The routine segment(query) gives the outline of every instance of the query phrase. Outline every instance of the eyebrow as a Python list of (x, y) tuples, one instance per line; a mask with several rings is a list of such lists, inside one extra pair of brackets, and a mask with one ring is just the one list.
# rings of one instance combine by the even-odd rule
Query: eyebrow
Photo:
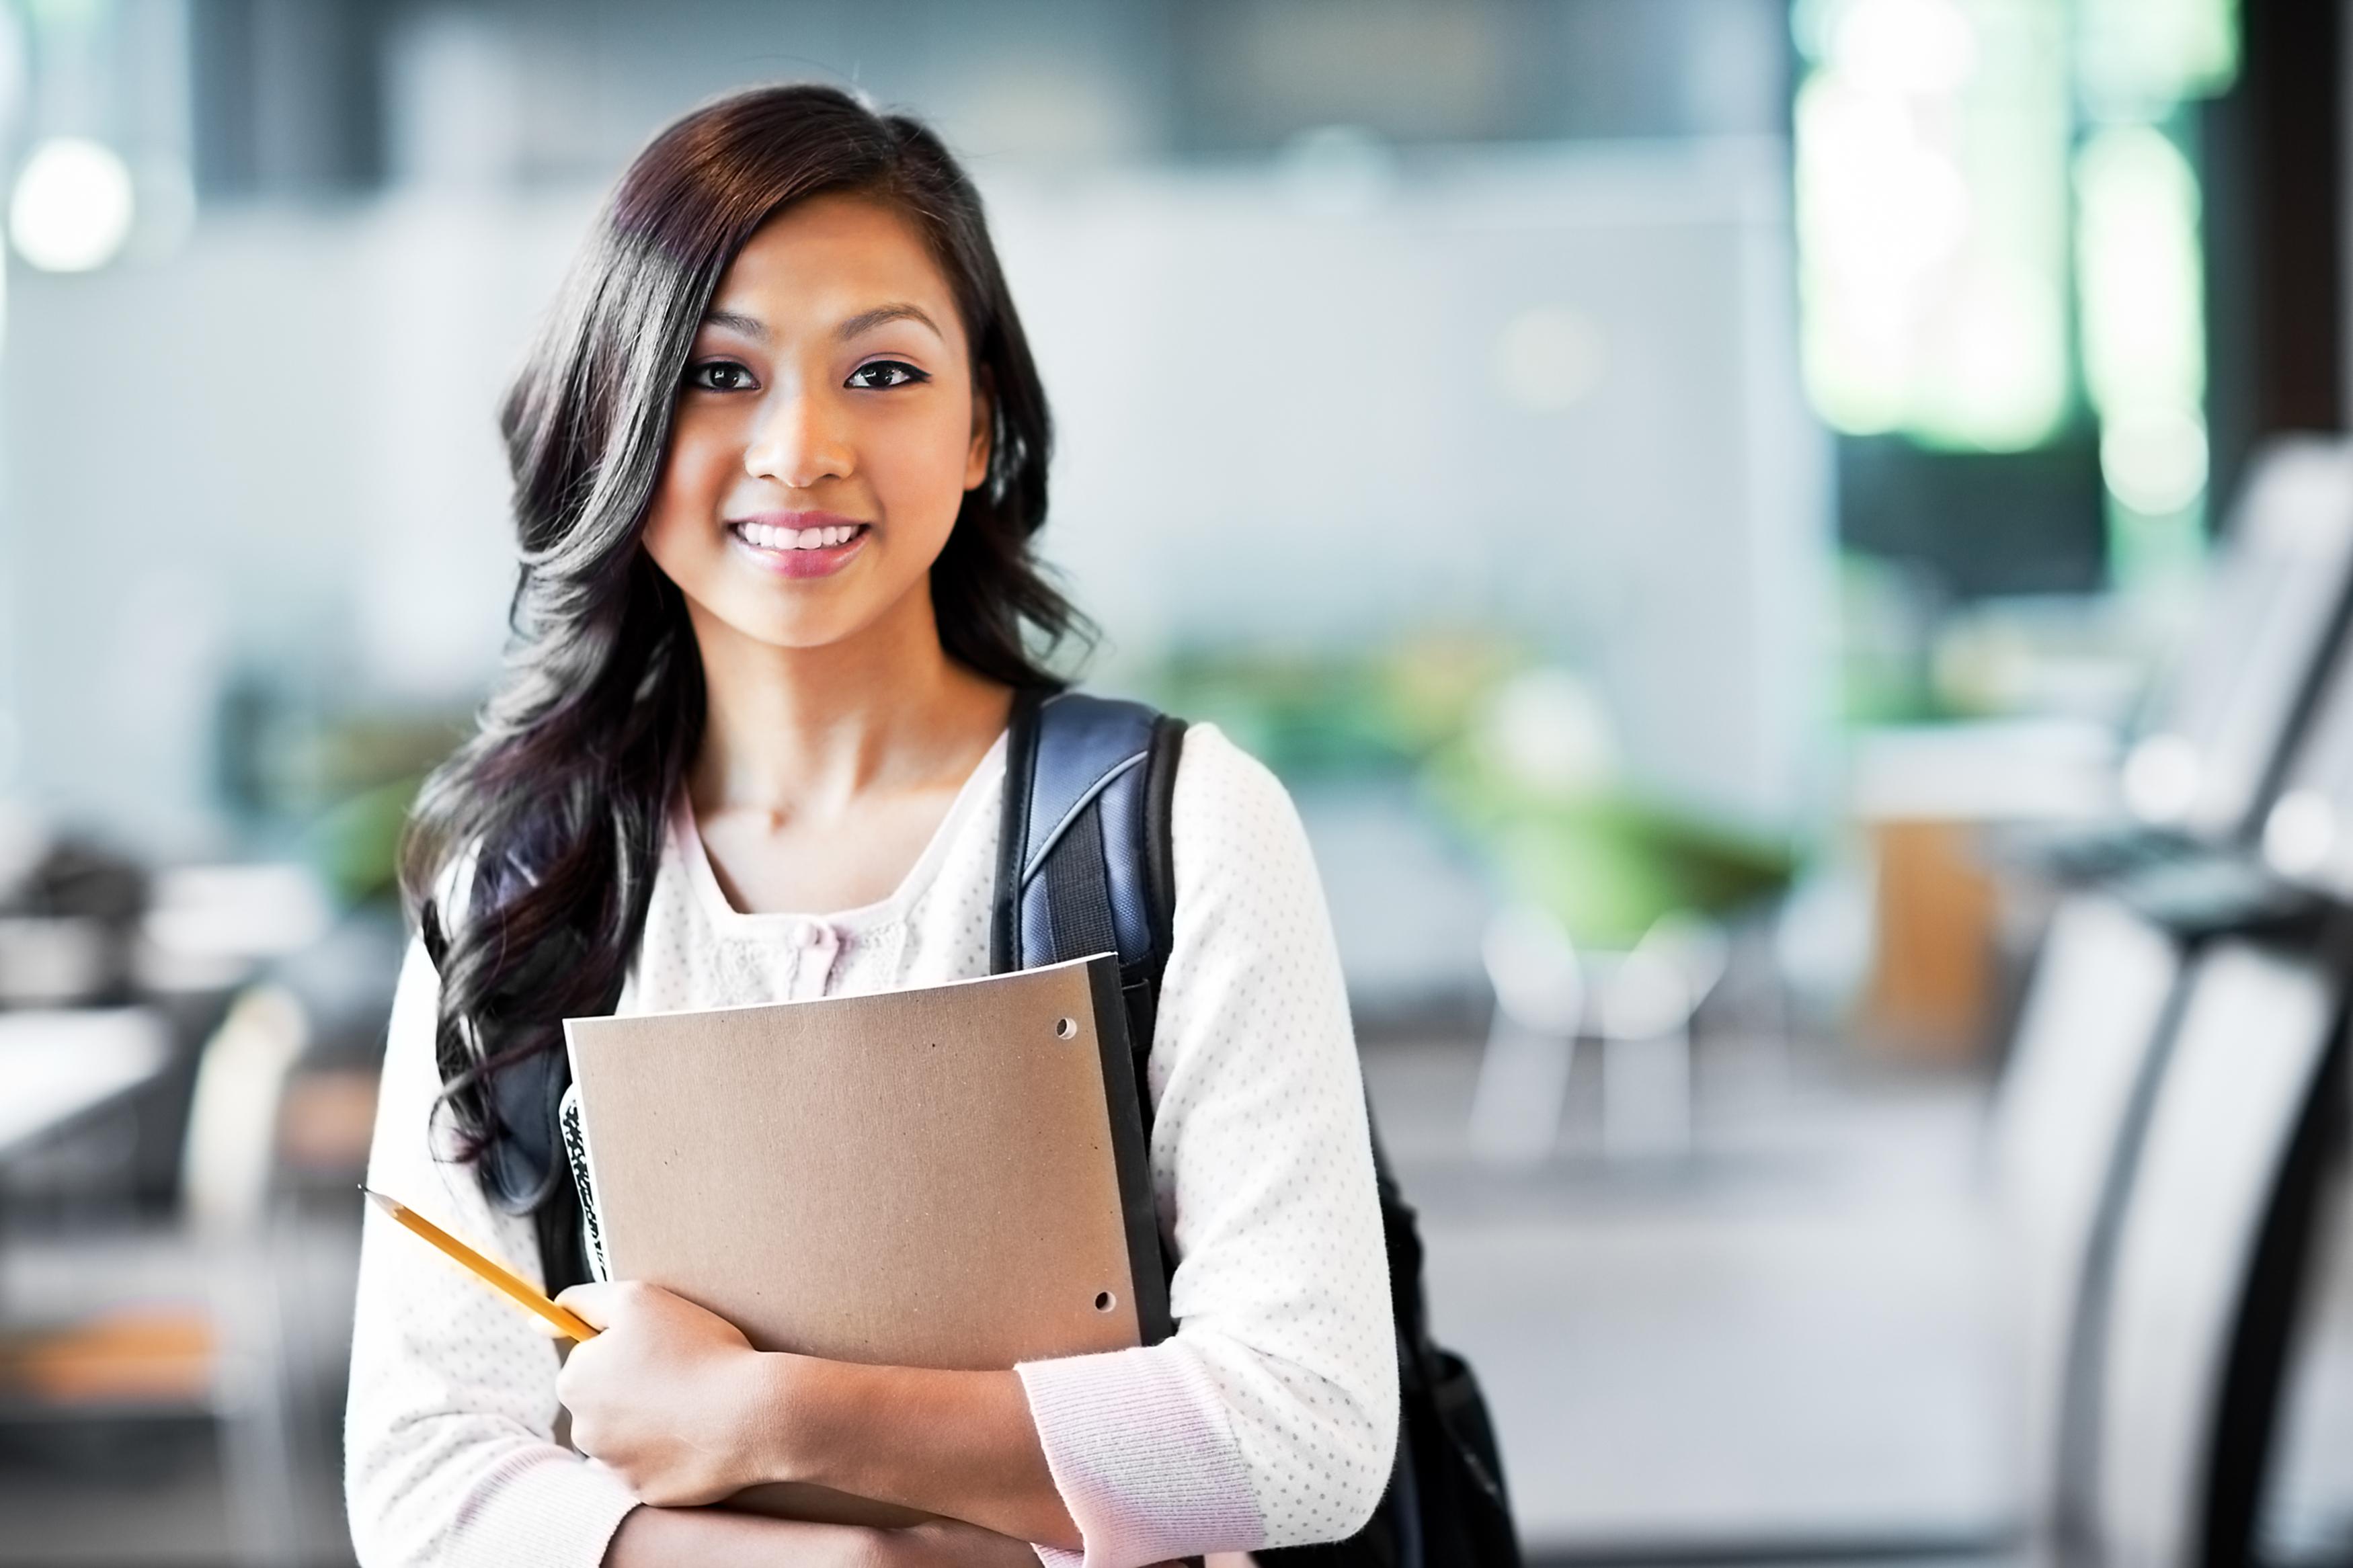
[[(879, 306), (845, 320), (835, 329), (836, 339), (847, 341), (895, 320), (909, 320), (921, 323), (944, 341), (944, 334), (927, 313), (912, 303), (899, 302)], [(751, 315), (715, 307), (705, 313), (702, 324), (730, 330), (763, 342), (769, 341), (770, 331), (765, 323)]]

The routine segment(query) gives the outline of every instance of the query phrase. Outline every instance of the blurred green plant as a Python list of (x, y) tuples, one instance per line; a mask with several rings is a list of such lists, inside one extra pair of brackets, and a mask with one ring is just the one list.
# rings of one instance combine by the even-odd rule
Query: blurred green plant
[(433, 709), (358, 709), (322, 715), (305, 737), (306, 773), (315, 790), (305, 837), (311, 863), (339, 896), (351, 904), (397, 898), (397, 850), (409, 809), (427, 773), (462, 742), (472, 728), (471, 713)]
[(310, 825), (304, 836), (306, 858), (341, 903), (347, 906), (397, 898), (397, 852), (408, 813), (426, 774), (420, 773), (400, 777), (352, 795), (323, 810)]
[(1557, 790), (1519, 776), (1467, 740), (1432, 758), (1421, 779), (1430, 801), (1482, 854), (1504, 892), (1550, 912), (1580, 947), (1628, 950), (1663, 916), (1686, 910), (1723, 917), (1787, 889), (1799, 866), (1793, 846), (1738, 833), (1609, 784)]
[(1838, 703), (1841, 717), (1850, 728), (1938, 721), (1950, 718), (1933, 676), (1932, 649), (1936, 629), (1947, 611), (1932, 586), (1905, 564), (1848, 551), (1840, 555), (1836, 580)]
[(1409, 771), (1469, 724), (1485, 693), (1529, 657), (1516, 646), (1475, 632), (1442, 628), (1418, 634), (1375, 650), (1219, 646), (1180, 648), (1148, 678), (1149, 693), (1160, 705), (1190, 720), (1216, 722), (1231, 739), (1288, 779), (1356, 773)]
[(326, 683), (256, 669), (239, 676), (226, 690), (215, 723), (222, 802), (267, 841), (292, 847), (319, 874), (340, 902), (347, 906), (396, 897), (396, 851), (407, 813), (424, 777), (472, 731), (472, 714), (458, 708), (357, 700)]
[(1505, 895), (1533, 901), (1559, 919), (1576, 942), (1601, 948), (1628, 948), (1662, 916), (1680, 910), (1721, 915), (1785, 889), (1798, 868), (1794, 847), (1744, 834), (1650, 797), (1621, 782), (1614, 732), (1605, 704), (1574, 672), (1544, 662), (1527, 646), (1466, 629), (1425, 631), (1382, 649), (1348, 651), (1229, 647), (1182, 650), (1149, 683), (1155, 700), (1190, 719), (1210, 721), (1292, 782), (1356, 773), (1410, 775), (1435, 821), (1471, 848)]

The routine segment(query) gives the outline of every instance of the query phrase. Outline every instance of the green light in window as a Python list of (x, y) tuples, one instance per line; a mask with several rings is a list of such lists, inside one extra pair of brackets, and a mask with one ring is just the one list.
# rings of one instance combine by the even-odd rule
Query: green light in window
[(2063, 10), (2058, 0), (1801, 0), (1791, 18), (1810, 68), (1796, 100), (1796, 184), (1804, 367), (1811, 399), (1831, 425), (1853, 434), (1899, 430), (1936, 445), (1989, 450), (2015, 450), (2045, 442), (2065, 415), (2069, 393), (2066, 289), (2068, 93)]
[(2193, 407), (2202, 401), (2206, 375), (2201, 328), (2203, 279), (2200, 246), (2200, 198), (2198, 179), (2177, 145), (2156, 126), (2130, 125), (2103, 129), (2086, 139), (2077, 157), (2078, 243), (2086, 385), (2094, 404), (2105, 416), (2147, 401)]
[(2192, 165), (2165, 132), (2150, 124), (2105, 127), (2087, 138), (2077, 155), (2075, 175), (2078, 207), (2077, 262), (2086, 391), (2101, 419), (2101, 468), (2111, 500), (2111, 557), (2118, 580), (2128, 581), (2189, 563), (2200, 553), (2209, 454), (2203, 411), (2206, 385), (2200, 185)]
[(2226, 89), (2237, 75), (2240, 60), (2239, 0), (2077, 0), (2078, 70), (2085, 104), (2097, 118), (2145, 119), (2159, 117), (2180, 100), (2211, 96)]

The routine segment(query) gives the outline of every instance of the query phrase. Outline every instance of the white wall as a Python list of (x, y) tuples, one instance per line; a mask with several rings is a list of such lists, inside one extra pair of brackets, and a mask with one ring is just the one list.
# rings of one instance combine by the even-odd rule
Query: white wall
[[(1465, 153), (1315, 178), (1286, 166), (1051, 175), (991, 171), (992, 219), (1053, 397), (1062, 439), (1048, 548), (1117, 643), (1109, 674), (1181, 637), (1360, 642), (1430, 620), (1520, 626), (1592, 663), (1615, 706), (1636, 772), (1674, 795), (1763, 822), (1799, 809), (1820, 717), (1828, 517), (1824, 447), (1796, 392), (1779, 153), (1770, 144)], [(575, 195), (395, 198), (342, 208), (207, 214), (177, 258), (76, 279), (13, 272), (0, 387), (5, 432), (5, 679), (19, 743), (13, 786), (163, 847), (199, 844), (212, 832), (210, 731), (219, 683), (232, 668), (262, 664), (293, 686), (398, 698), (462, 700), (493, 669), (512, 576), (491, 410), (594, 202)], [(1591, 324), (1589, 390), (1565, 409), (1531, 412), (1500, 392), (1497, 334), (1532, 306)]]
[[(1419, 159), (1393, 175), (1308, 183), (1277, 169), (997, 183), (992, 211), (1019, 303), (1047, 370), (1061, 432), (1052, 538), (1091, 606), (1132, 651), (1188, 634), (1350, 643), (1427, 622), (1521, 628), (1589, 665), (1611, 700), (1632, 770), (1671, 795), (1757, 823), (1782, 822), (1802, 808), (1825, 721), (1830, 507), (1826, 441), (1803, 407), (1795, 373), (1781, 154), (1775, 143), (1682, 144), (1575, 151), (1470, 151)], [(1515, 404), (1497, 358), (1499, 338), (1531, 310), (1590, 328), (1589, 391), (1556, 410)]]
[(259, 666), (297, 692), (350, 690), (432, 700), (474, 690), (496, 660), (512, 571), (492, 409), (587, 207), (581, 198), (545, 202), (382, 204), (321, 212), (253, 211), (206, 216), (185, 249), (167, 262), (69, 278), (14, 271), (0, 389), (5, 399), (6, 584), (19, 754), (16, 783), (53, 806), (163, 846), (202, 845), (213, 832), (211, 731), (220, 684), (237, 666)]

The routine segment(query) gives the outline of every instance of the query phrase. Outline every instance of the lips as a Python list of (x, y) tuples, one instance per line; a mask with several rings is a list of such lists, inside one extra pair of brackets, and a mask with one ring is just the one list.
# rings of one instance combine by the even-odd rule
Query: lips
[(860, 552), (872, 525), (826, 512), (779, 512), (731, 520), (726, 526), (736, 545), (761, 569), (787, 577), (814, 577), (832, 574)]

